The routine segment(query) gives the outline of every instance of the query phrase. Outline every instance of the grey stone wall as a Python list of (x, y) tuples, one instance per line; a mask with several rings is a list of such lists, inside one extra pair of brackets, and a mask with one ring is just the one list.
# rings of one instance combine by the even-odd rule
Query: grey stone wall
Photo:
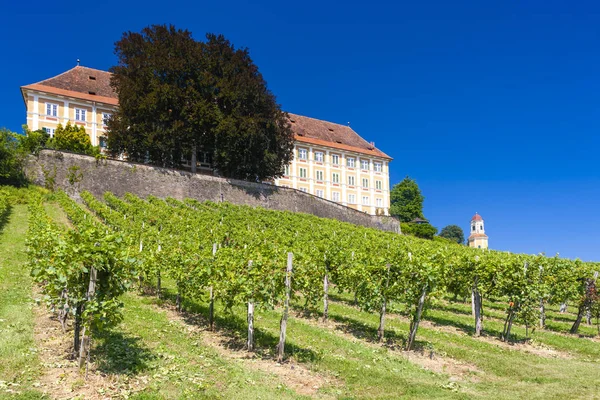
[(77, 197), (80, 190), (86, 190), (99, 197), (108, 191), (120, 196), (128, 192), (144, 197), (151, 195), (163, 198), (169, 196), (179, 199), (189, 197), (201, 201), (210, 200), (216, 202), (225, 201), (237, 204), (256, 206), (272, 209), (306, 213), (388, 231), (401, 232), (398, 220), (385, 216), (373, 216), (294, 189), (191, 173), (183, 171), (112, 160), (97, 160), (92, 157), (43, 149), (37, 157), (31, 156), (28, 160), (26, 168), (27, 176), (35, 183), (42, 186), (51, 185), (60, 188)]

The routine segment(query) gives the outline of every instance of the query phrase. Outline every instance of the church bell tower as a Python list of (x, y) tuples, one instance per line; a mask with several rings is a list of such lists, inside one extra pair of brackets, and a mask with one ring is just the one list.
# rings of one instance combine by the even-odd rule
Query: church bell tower
[(488, 248), (488, 237), (485, 233), (484, 228), (484, 220), (480, 215), (476, 213), (471, 219), (470, 230), (470, 235), (468, 241), (470, 247), (486, 249)]

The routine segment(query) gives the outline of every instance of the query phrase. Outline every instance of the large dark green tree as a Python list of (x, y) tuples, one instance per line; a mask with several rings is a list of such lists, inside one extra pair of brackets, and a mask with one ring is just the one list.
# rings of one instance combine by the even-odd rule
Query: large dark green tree
[(390, 214), (399, 218), (401, 222), (410, 222), (417, 218), (424, 219), (423, 210), (423, 204), (424, 198), (420, 190), (416, 181), (407, 176), (403, 180), (392, 187), (390, 194)]
[(465, 241), (464, 233), (461, 227), (457, 225), (448, 225), (441, 230), (439, 236), (453, 241), (459, 244), (463, 244)]
[(179, 30), (172, 26), (154, 25), (143, 29), (140, 33), (128, 32), (116, 43), (116, 53), (120, 63), (111, 69), (113, 75), (111, 83), (119, 97), (119, 109), (108, 122), (108, 148), (113, 155), (124, 153), (131, 160), (171, 167), (179, 166), (183, 159), (191, 160), (194, 166), (197, 152), (209, 154), (214, 167), (224, 176), (243, 179), (256, 180), (279, 176), (284, 166), (290, 162), (293, 146), (293, 134), (286, 115), (280, 108), (246, 49), (237, 49), (221, 35), (207, 34), (205, 42), (195, 41), (188, 30)]

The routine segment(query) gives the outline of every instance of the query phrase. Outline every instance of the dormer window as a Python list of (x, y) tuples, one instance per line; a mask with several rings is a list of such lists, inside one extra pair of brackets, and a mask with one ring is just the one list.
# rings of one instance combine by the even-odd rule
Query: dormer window
[(91, 95), (96, 95), (96, 92), (91, 91), (87, 92)]
[(89, 76), (89, 80), (94, 80), (95, 82), (96, 78), (95, 76), (94, 76)]

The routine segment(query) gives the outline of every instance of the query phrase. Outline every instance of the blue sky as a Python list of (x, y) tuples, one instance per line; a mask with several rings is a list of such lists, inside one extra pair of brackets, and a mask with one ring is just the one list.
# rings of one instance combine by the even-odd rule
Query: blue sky
[(150, 24), (170, 23), (193, 32), (198, 40), (207, 32), (222, 33), (238, 47), (247, 47), (284, 110), (340, 123), (349, 123), (362, 136), (395, 158), (391, 165), (392, 183), (408, 175), (416, 179), (425, 195), (425, 214), (437, 228), (458, 223), (467, 233), (470, 219), (477, 210), (485, 219), (491, 248), (517, 252), (559, 254), (566, 257), (600, 261), (599, 241), (600, 169), (598, 162), (600, 119), (600, 3), (588, 1), (568, 2), (549, 1), (493, 2), (472, 1), (366, 2), (223, 2), (72, 2), (47, 3), (35, 1), (4, 3), (0, 28), (0, 49), (4, 58), (0, 66), (0, 125), (17, 131), (25, 121), (25, 109), (18, 87), (56, 75), (75, 65), (77, 57), (83, 65), (106, 70), (115, 63), (114, 44), (125, 30), (137, 31)]

